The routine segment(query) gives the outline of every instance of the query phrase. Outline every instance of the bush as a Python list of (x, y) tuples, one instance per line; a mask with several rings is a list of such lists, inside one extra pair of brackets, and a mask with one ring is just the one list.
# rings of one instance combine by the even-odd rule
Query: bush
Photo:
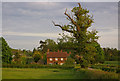
[(56, 68), (67, 69), (71, 69), (75, 67), (71, 65), (61, 65), (63, 66), (59, 65), (44, 65), (32, 64), (28, 64), (24, 65), (20, 64), (3, 64), (2, 67), (9, 68)]
[(87, 60), (83, 59), (81, 63), (80, 62), (81, 68), (87, 68), (89, 66), (89, 62), (88, 64)]
[(75, 64), (75, 60), (71, 58), (67, 58), (67, 59), (64, 65), (74, 65)]

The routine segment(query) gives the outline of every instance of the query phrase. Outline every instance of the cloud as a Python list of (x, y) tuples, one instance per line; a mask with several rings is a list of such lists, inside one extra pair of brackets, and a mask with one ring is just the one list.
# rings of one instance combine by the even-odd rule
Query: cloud
[(2, 3), (0, 1), (0, 38), (2, 35)]
[(101, 45), (103, 47), (107, 47), (118, 48), (118, 29), (114, 29), (110, 31), (105, 32), (107, 31), (99, 32), (98, 34), (100, 37), (98, 41)]
[[(34, 42), (40, 39), (52, 38), (55, 40), (57, 37), (58, 33), (61, 33), (62, 31), (59, 27), (55, 27), (52, 23), (52, 21), (53, 21), (60, 24), (65, 24), (70, 23), (66, 20), (66, 16), (64, 14), (65, 9), (67, 8), (69, 13), (73, 7), (78, 6), (76, 2), (65, 2), (67, 3), (62, 2), (58, 3), (59, 2), (52, 2), (54, 3), (49, 2), (45, 3), (46, 2), (13, 2), (15, 3), (4, 2), (3, 5), (3, 13), (2, 11), (3, 17), (3, 34), (5, 38), (6, 39), (7, 39), (12, 47), (22, 48), (22, 44), (24, 48), (31, 48), (32, 50), (33, 42)], [(118, 5), (117, 2), (109, 3), (110, 2), (105, 3), (103, 2), (99, 3), (95, 2), (90, 3), (82, 2), (81, 4), (83, 8), (87, 8), (94, 17), (94, 22), (96, 22), (92, 25), (91, 29), (95, 29), (98, 30), (100, 36), (101, 36), (100, 40), (100, 44), (103, 46), (106, 46), (117, 47), (116, 42), (113, 42), (117, 40), (117, 34), (114, 30), (114, 28), (117, 32), (117, 28), (118, 12), (117, 14), (118, 7), (117, 9)], [(29, 40), (33, 41), (28, 43), (26, 40)], [(17, 45), (17, 41), (21, 43)], [(28, 45), (23, 45), (26, 43)], [(110, 43), (107, 42), (111, 41), (110, 42)], [(19, 41), (22, 40), (21, 42)], [(107, 40), (108, 39), (110, 40)]]
[(37, 37), (46, 37), (50, 38), (48, 37), (57, 38), (59, 33), (25, 33), (15, 32), (11, 32), (7, 31), (9, 32), (3, 32), (3, 35), (8, 35), (8, 36), (12, 35), (17, 36), (24, 36)]

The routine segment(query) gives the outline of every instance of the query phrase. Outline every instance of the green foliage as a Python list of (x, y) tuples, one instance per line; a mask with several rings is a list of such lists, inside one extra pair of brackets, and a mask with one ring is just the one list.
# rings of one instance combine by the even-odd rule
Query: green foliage
[(14, 55), (13, 60), (15, 60), (11, 63), (16, 64), (16, 63), (19, 64), (22, 62), (20, 60), (21, 56), (17, 51)]
[(33, 54), (36, 53), (34, 52), (38, 50), (34, 48), (33, 50)]
[(66, 60), (64, 65), (74, 65), (75, 64), (75, 60), (69, 57), (70, 58), (66, 58), (68, 59)]
[(35, 60), (31, 57), (27, 57), (26, 60), (26, 64), (30, 64)]
[(0, 37), (0, 42), (2, 42), (2, 49), (0, 46), (0, 50), (2, 50), (2, 63), (11, 63), (12, 57), (11, 49), (8, 45), (4, 38), (2, 37)]
[(26, 64), (27, 60), (25, 55), (23, 56), (21, 56), (20, 60), (21, 58), (21, 64)]
[(44, 64), (47, 64), (47, 55), (46, 52), (43, 56)]
[(112, 65), (112, 64), (116, 65), (120, 65), (119, 61), (105, 61), (104, 64), (108, 64)]
[(58, 69), (56, 68), (67, 69), (71, 69), (75, 67), (72, 65), (61, 65), (63, 66), (59, 65), (47, 65), (33, 64), (24, 64), (26, 65), (22, 64), (3, 64), (2, 68), (3, 67), (8, 68), (54, 68)]
[(105, 56), (106, 61), (118, 61), (120, 57), (119, 52), (120, 51), (115, 48), (114, 49), (112, 48), (103, 48)]
[(58, 47), (55, 41), (51, 39), (47, 39), (44, 41), (41, 40), (40, 42), (40, 46), (37, 48), (42, 51), (43, 54), (47, 52), (47, 48), (48, 49), (51, 51), (57, 51)]
[(40, 52), (39, 51), (35, 51), (33, 55), (34, 62), (36, 62), (37, 63), (42, 57)]
[[(52, 23), (56, 26), (59, 26), (62, 30), (67, 32), (71, 34), (71, 37), (68, 36), (63, 34), (62, 37), (62, 39), (57, 39), (59, 40), (58, 44), (62, 49), (63, 47), (67, 49), (69, 48), (74, 50), (73, 53), (74, 54), (73, 57), (79, 64), (81, 64), (82, 67), (86, 67), (90, 64), (94, 64), (94, 63), (103, 61), (104, 59), (104, 55), (102, 50), (100, 46), (97, 42), (97, 41), (99, 37), (98, 35), (97, 37), (97, 33), (98, 33), (96, 30), (88, 31), (88, 28), (90, 28), (93, 22), (93, 16), (89, 15), (89, 11), (87, 9), (83, 9), (80, 4), (81, 3), (78, 3), (79, 7), (75, 7), (70, 11), (73, 13), (72, 17), (67, 13), (67, 9), (64, 14), (66, 15), (68, 20), (69, 20), (70, 24), (64, 25), (55, 24), (54, 22)], [(75, 56), (78, 55), (78, 57)]]
[(113, 72), (107, 72), (99, 70), (93, 70), (83, 69), (79, 69), (77, 72), (78, 75), (79, 73), (78, 77), (81, 77), (79, 76), (83, 75), (87, 78), (84, 79), (95, 79), (103, 81), (105, 80), (106, 81), (106, 79), (116, 79), (117, 81), (118, 77), (118, 74), (117, 74)]
[[(2, 41), (0, 37), (0, 64), (3, 64), (2, 63)], [(0, 66), (1, 68), (1, 65)]]
[(97, 50), (95, 51), (96, 53), (95, 57), (94, 55), (95, 59), (95, 63), (99, 63), (97, 62), (103, 63), (105, 59), (104, 60), (105, 55), (104, 57), (104, 52), (102, 48), (101, 48), (99, 43), (95, 42), (92, 44), (95, 48)]
[(91, 68), (98, 69), (100, 69), (104, 71), (113, 72), (117, 72), (115, 73), (119, 72), (119, 68), (120, 70), (119, 66), (120, 66), (118, 62), (119, 61), (105, 61), (104, 64), (100, 64), (92, 65)]

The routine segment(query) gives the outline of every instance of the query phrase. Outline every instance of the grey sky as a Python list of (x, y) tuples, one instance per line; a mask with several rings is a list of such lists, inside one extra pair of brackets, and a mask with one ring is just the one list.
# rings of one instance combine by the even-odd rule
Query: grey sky
[(3, 0), (3, 2), (118, 2), (120, 0)]
[[(2, 7), (3, 11), (2, 12), (3, 20), (2, 18), (3, 36), (7, 41), (8, 43), (12, 48), (24, 49), (23, 48), (27, 49), (31, 49), (30, 50), (39, 45), (39, 40), (44, 40), (48, 38), (50, 38), (56, 40), (58, 37), (58, 33), (60, 33), (62, 32), (60, 28), (56, 27), (53, 26), (52, 21), (52, 20), (56, 22), (57, 23), (63, 24), (67, 24), (68, 23), (64, 15), (64, 11), (65, 11), (67, 7), (69, 13), (73, 7), (78, 6), (77, 3), (69, 2), (64, 2), (60, 3), (56, 2), (3, 2)], [(94, 18), (94, 22), (95, 22), (90, 29), (95, 29), (99, 32), (98, 35), (101, 36), (98, 42), (100, 43), (102, 47), (109, 47), (118, 48), (118, 3), (116, 2), (93, 2), (83, 2), (80, 4), (84, 7), (82, 8), (87, 8), (90, 12), (90, 14), (93, 14)]]

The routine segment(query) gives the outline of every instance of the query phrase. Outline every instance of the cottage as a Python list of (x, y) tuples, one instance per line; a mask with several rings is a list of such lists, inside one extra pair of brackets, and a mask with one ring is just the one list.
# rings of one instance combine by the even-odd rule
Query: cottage
[(58, 52), (49, 52), (49, 50), (48, 48), (47, 55), (47, 64), (54, 64), (63, 65), (67, 59), (67, 58), (71, 53), (70, 51), (69, 54), (66, 52), (62, 52), (62, 49), (60, 52), (58, 49)]

